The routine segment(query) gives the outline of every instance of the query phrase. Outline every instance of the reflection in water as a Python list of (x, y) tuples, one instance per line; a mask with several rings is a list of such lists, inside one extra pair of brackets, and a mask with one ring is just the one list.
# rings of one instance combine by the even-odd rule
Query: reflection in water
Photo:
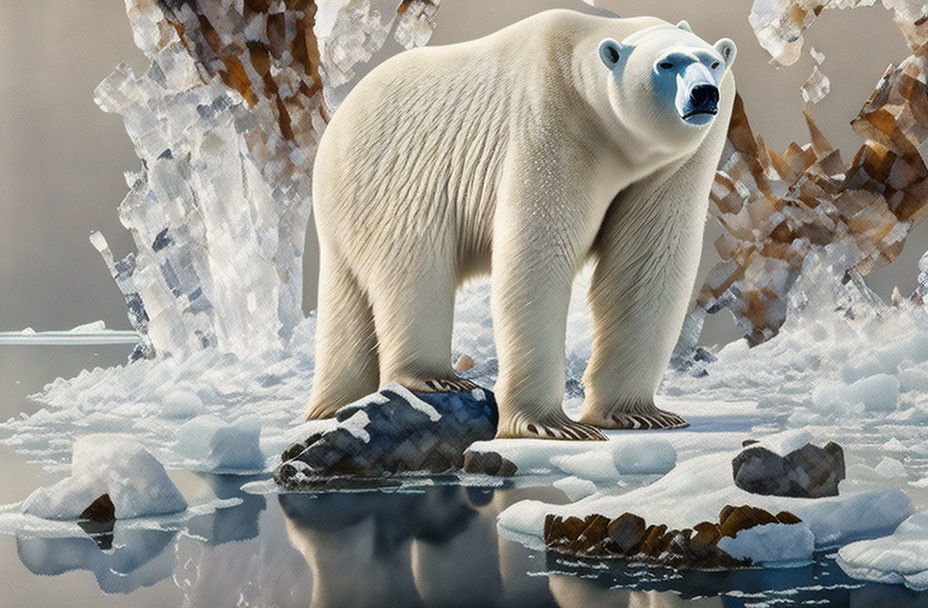
[(554, 605), (549, 591), (542, 586), (530, 587), (536, 592), (513, 597), (502, 577), (495, 521), (498, 510), (491, 490), (464, 489), (458, 486), (437, 486), (418, 493), (367, 492), (317, 495), (289, 494), (279, 498), (291, 542), (303, 555), (312, 572), (313, 582), (310, 605), (316, 608), (330, 606), (363, 606)]
[(417, 492), (377, 491), (280, 495), (277, 508), (268, 508), (267, 498), (241, 492), (242, 477), (203, 475), (218, 498), (241, 498), (242, 504), (191, 519), (179, 531), (128, 530), (116, 523), (110, 548), (92, 537), (51, 539), (16, 538), (19, 558), (35, 574), (55, 575), (78, 568), (93, 571), (100, 589), (107, 593), (127, 593), (171, 577), (182, 593), (184, 606), (271, 606), (285, 608), (341, 606), (515, 606), (581, 608), (602, 605), (638, 608), (670, 608), (679, 606), (741, 608), (752, 605), (791, 605), (826, 603), (833, 606), (869, 606), (879, 604), (903, 608), (928, 605), (927, 597), (898, 586), (864, 584), (847, 578), (829, 557), (820, 554), (810, 566), (790, 569), (678, 573), (669, 569), (617, 561), (596, 562), (534, 551), (497, 537), (496, 516), (513, 502), (529, 498), (549, 502), (564, 502), (564, 494), (552, 488), (475, 489), (441, 484)]
[(117, 526), (113, 533), (112, 549), (104, 552), (93, 538), (17, 538), (17, 550), (21, 561), (32, 573), (43, 575), (57, 575), (71, 570), (82, 569), (93, 572), (101, 590), (106, 593), (129, 593), (141, 587), (150, 586), (171, 575), (174, 568), (174, 552), (164, 551), (177, 532), (157, 530), (123, 530)]

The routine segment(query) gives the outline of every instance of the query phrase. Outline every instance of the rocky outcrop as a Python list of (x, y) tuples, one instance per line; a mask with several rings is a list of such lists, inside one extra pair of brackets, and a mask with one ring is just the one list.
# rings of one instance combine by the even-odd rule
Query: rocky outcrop
[[(399, 474), (416, 473), (435, 474), (461, 470), (465, 463), (464, 453), (472, 442), (494, 438), (498, 419), (496, 403), (492, 393), (479, 388), (469, 392), (427, 393), (412, 392), (397, 384), (391, 384), (365, 400), (342, 408), (336, 413), (337, 427), (322, 433), (316, 433), (304, 441), (292, 445), (282, 453), (282, 463), (275, 472), (275, 480), (286, 487), (295, 489), (330, 482), (335, 478), (383, 478)], [(508, 472), (510, 468), (500, 461), (492, 475)], [(485, 468), (494, 463), (485, 458), (477, 458)]]
[(752, 566), (751, 559), (735, 559), (717, 546), (723, 537), (734, 538), (740, 531), (767, 524), (793, 525), (801, 523), (800, 519), (791, 513), (784, 511), (774, 515), (762, 509), (747, 505), (737, 506), (726, 505), (720, 512), (718, 522), (705, 521), (684, 529), (670, 529), (664, 524), (647, 524), (644, 518), (632, 513), (625, 513), (614, 519), (598, 514), (592, 514), (584, 518), (570, 516), (566, 517), (549, 514), (545, 520), (544, 539), (547, 548), (553, 551), (584, 557), (628, 559), (671, 566), (680, 570), (695, 569), (738, 568)]
[(842, 448), (834, 442), (829, 442), (822, 448), (809, 443), (783, 457), (755, 442), (745, 441), (746, 447), (732, 461), (734, 482), (739, 488), (755, 494), (810, 498), (838, 495), (838, 483), (845, 478), (845, 462)]

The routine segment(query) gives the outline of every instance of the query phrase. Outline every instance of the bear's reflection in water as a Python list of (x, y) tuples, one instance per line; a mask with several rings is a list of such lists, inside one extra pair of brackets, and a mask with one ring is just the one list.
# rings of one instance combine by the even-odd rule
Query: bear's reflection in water
[[(601, 601), (613, 606), (678, 606), (686, 602), (675, 593), (614, 590), (600, 583), (571, 576), (529, 576), (546, 571), (545, 556), (498, 537), (496, 530), (496, 515), (512, 503), (527, 497), (554, 502), (564, 502), (564, 495), (553, 488), (497, 491), (453, 486), (436, 486), (419, 493), (392, 493), (374, 492), (281, 495), (279, 499), (290, 541), (305, 558), (312, 574), (311, 608), (343, 606), (553, 606), (586, 608)], [(698, 605), (722, 606), (718, 598)]]

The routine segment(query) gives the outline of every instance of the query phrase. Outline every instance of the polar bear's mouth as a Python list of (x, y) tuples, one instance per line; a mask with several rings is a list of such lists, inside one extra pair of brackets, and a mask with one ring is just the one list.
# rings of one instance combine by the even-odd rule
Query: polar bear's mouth
[(701, 115), (717, 115), (718, 111), (717, 109), (711, 109), (707, 110), (703, 109), (701, 110), (694, 110), (689, 112), (681, 117), (685, 120), (691, 117)]

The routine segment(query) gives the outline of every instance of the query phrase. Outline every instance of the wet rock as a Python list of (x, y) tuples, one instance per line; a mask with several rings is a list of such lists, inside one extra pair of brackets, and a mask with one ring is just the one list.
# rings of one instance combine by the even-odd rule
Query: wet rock
[(824, 448), (809, 443), (785, 456), (781, 456), (762, 446), (749, 444), (732, 460), (734, 481), (739, 488), (755, 494), (810, 498), (838, 495), (838, 483), (845, 478), (845, 465), (842, 447), (830, 441)]
[[(275, 480), (282, 485), (292, 489), (330, 485), (337, 479), (347, 478), (380, 479), (402, 473), (444, 473), (460, 470), (464, 463), (464, 452), (472, 442), (494, 438), (498, 417), (496, 402), (491, 392), (479, 388), (468, 392), (419, 393), (410, 391), (397, 384), (391, 384), (362, 401), (340, 409), (336, 414), (337, 426), (329, 431), (315, 434), (304, 441), (291, 445), (282, 454), (282, 463), (275, 472)], [(500, 462), (496, 474), (514, 472), (511, 463)]]
[(583, 519), (573, 516), (563, 517), (551, 514), (546, 517), (544, 531), (545, 545), (552, 551), (587, 557), (622, 558), (670, 566), (680, 570), (703, 569), (731, 569), (751, 566), (751, 560), (735, 558), (718, 547), (719, 541), (726, 536), (733, 537), (743, 530), (771, 523), (786, 525), (802, 523), (800, 519), (791, 513), (784, 511), (774, 515), (762, 509), (748, 505), (735, 506), (727, 505), (719, 512), (719, 522), (702, 521), (691, 528), (670, 529), (664, 524), (647, 525), (643, 518), (633, 513), (625, 513), (611, 520), (600, 514), (592, 514)]
[(644, 519), (631, 513), (625, 513), (611, 522), (607, 528), (608, 541), (607, 545), (614, 553), (625, 555), (635, 554), (645, 539), (646, 524)]
[(93, 501), (80, 515), (79, 519), (99, 523), (107, 523), (115, 521), (115, 508), (110, 498), (109, 494), (103, 494)]
[(514, 475), (517, 471), (517, 465), (495, 452), (480, 452), (469, 450), (464, 454), (463, 471), (466, 473), (508, 477)]

